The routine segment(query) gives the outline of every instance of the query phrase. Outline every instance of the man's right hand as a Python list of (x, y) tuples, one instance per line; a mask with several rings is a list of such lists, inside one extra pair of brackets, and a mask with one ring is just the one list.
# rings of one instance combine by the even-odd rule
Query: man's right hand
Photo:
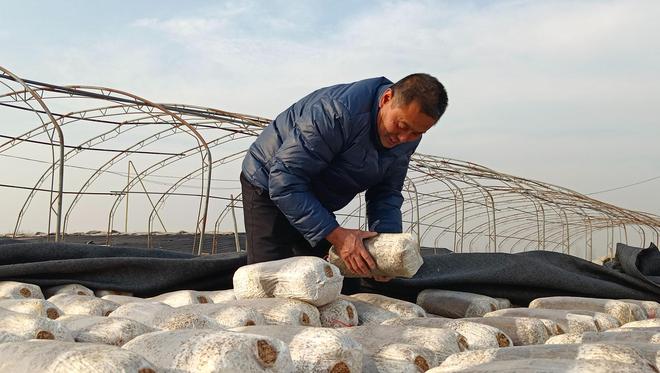
[(348, 229), (337, 226), (326, 238), (335, 248), (339, 256), (346, 264), (350, 270), (366, 277), (371, 277), (371, 271), (377, 267), (375, 262), (372, 257), (363, 245), (363, 239), (369, 238), (377, 235), (377, 232), (364, 231), (353, 229)]

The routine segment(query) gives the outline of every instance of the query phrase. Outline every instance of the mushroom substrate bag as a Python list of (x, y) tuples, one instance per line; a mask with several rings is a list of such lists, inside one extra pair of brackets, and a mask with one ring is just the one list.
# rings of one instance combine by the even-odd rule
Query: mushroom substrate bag
[(317, 257), (303, 256), (253, 264), (241, 267), (234, 273), (233, 280), (234, 292), (236, 299), (271, 298), (284, 298), (300, 300), (318, 306), (325, 305), (337, 299), (343, 285), (343, 277), (337, 267)]
[[(405, 233), (381, 233), (374, 237), (364, 240), (364, 246), (371, 255), (376, 263), (377, 268), (371, 271), (371, 276), (401, 277), (412, 278), (424, 262), (420, 253), (419, 244), (413, 240), (412, 235)], [(343, 275), (347, 277), (365, 277), (352, 271), (351, 271), (337, 253), (333, 246), (329, 252), (328, 261), (338, 267)]]

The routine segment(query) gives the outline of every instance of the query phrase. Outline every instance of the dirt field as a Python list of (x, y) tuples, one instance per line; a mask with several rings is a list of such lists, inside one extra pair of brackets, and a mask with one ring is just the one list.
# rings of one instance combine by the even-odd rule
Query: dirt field
[[(170, 250), (196, 254), (196, 244), (193, 252), (193, 247), (195, 238), (194, 234), (186, 232), (179, 232), (177, 233), (157, 233), (152, 236), (152, 243), (151, 248)], [(212, 234), (205, 235), (203, 254), (230, 252), (236, 251), (234, 233), (224, 233), (216, 235), (215, 240)], [(136, 233), (126, 234), (116, 233), (112, 235), (111, 246), (123, 246), (145, 248), (149, 248), (147, 235), (143, 233)], [(100, 245), (106, 245), (106, 234), (98, 231), (91, 231), (69, 234), (65, 236), (64, 242)], [(21, 241), (32, 242), (46, 242), (49, 240), (53, 241), (53, 236), (48, 236), (41, 234), (17, 237), (16, 239)], [(422, 255), (448, 253), (447, 249), (435, 249), (422, 246), (421, 251)], [(245, 233), (239, 233), (239, 242), (243, 252), (245, 249)], [(3, 238), (10, 239), (12, 235), (5, 235)]]
[[(157, 233), (152, 236), (152, 241), (151, 248), (170, 250), (181, 252), (193, 253), (193, 246), (195, 242), (195, 235), (187, 232), (181, 232), (177, 233)], [(205, 235), (203, 253), (209, 254), (213, 252), (225, 252), (236, 251), (234, 233), (224, 233), (218, 235), (214, 238), (212, 234)], [(124, 234), (116, 233), (112, 235), (111, 242), (111, 246), (124, 246), (145, 248), (149, 248), (147, 235), (143, 233)], [(69, 234), (65, 236), (64, 242), (85, 244), (106, 245), (107, 239), (106, 234), (98, 231), (89, 231), (91, 232)], [(36, 235), (16, 237), (17, 240), (29, 242), (45, 242), (53, 240), (53, 236), (41, 235)], [(245, 237), (244, 233), (239, 233), (239, 239), (242, 251), (245, 247)], [(4, 236), (8, 239), (12, 236)]]

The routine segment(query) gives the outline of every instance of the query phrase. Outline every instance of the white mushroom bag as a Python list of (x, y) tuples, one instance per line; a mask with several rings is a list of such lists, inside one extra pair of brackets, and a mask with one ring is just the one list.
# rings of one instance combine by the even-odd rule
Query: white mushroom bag
[(337, 299), (342, 287), (343, 277), (337, 267), (320, 258), (308, 256), (301, 256), (243, 266), (236, 271), (233, 277), (234, 293), (237, 299), (268, 298), (284, 298), (300, 300), (318, 306), (325, 305)]
[[(375, 261), (377, 265), (376, 269), (371, 271), (371, 275), (394, 277), (400, 277), (411, 278), (420, 268), (423, 262), (418, 243), (413, 240), (412, 235), (405, 233), (381, 233), (374, 237), (365, 240), (364, 245)], [(347, 277), (365, 277), (350, 270), (339, 256), (334, 247), (331, 247), (329, 254), (328, 261), (338, 267), (343, 275)]]

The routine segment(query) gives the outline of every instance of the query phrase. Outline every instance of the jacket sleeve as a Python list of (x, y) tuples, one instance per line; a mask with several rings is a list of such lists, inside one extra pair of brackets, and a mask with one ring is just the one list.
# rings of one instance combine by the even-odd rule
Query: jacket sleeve
[(346, 110), (341, 104), (333, 100), (321, 98), (314, 103), (297, 108), (294, 106), (287, 114), (287, 120), (294, 121), (291, 133), (274, 156), (269, 172), (269, 194), (271, 199), (296, 229), (314, 246), (323, 239), (339, 225), (334, 217), (320, 202), (311, 190), (311, 179), (325, 169), (341, 150), (346, 140), (343, 122), (349, 118)]
[(368, 189), (365, 195), (367, 206), (367, 215), (369, 226), (369, 230), (381, 233), (402, 233), (402, 219), (401, 208), (404, 200), (401, 192), (408, 168), (410, 157), (404, 155), (393, 163), (388, 170), (381, 182)]

